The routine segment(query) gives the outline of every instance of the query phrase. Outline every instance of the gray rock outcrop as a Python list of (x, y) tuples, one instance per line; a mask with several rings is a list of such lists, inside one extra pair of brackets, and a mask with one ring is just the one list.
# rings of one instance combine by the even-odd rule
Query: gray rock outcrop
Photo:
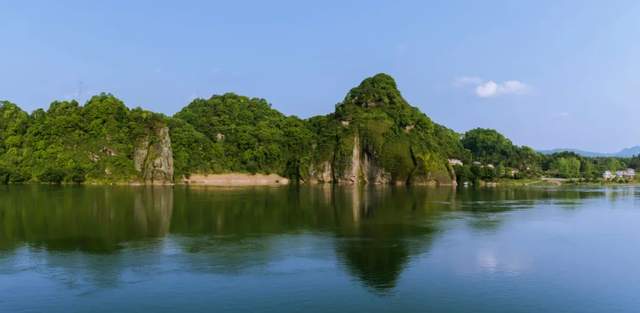
[(169, 133), (169, 128), (164, 126), (154, 129), (152, 133), (148, 134), (139, 141), (135, 148), (134, 155), (134, 165), (144, 183), (159, 184), (166, 184), (172, 182), (174, 173), (173, 159), (173, 155)]

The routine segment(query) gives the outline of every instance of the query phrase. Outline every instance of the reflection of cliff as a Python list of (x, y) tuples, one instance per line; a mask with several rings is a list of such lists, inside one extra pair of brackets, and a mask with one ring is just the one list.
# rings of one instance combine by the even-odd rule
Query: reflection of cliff
[[(337, 218), (339, 226), (336, 231), (337, 238), (336, 251), (341, 263), (345, 265), (348, 271), (368, 286), (380, 292), (394, 288), (402, 271), (409, 261), (412, 255), (422, 253), (431, 241), (437, 226), (432, 217), (442, 210), (437, 203), (449, 203), (455, 191), (451, 189), (427, 189), (410, 190), (403, 188), (394, 188), (384, 187), (375, 189), (363, 188), (354, 188), (348, 191), (348, 197), (337, 191), (334, 203), (339, 216)], [(351, 214), (339, 214), (339, 212), (351, 212)]]
[(146, 186), (143, 192), (135, 193), (134, 217), (136, 224), (135, 230), (139, 232), (139, 236), (146, 237), (151, 236), (158, 237), (163, 236), (169, 233), (173, 208), (173, 190), (167, 187), (153, 186)]
[(169, 229), (173, 202), (172, 188), (163, 187), (151, 187), (131, 188), (121, 187), (107, 188), (97, 187), (11, 186), (0, 199), (0, 249), (10, 249), (26, 243), (34, 247), (42, 247), (48, 250), (69, 251), (75, 250), (104, 253), (118, 250), (123, 243), (134, 240), (165, 235)]
[[(115, 277), (128, 261), (120, 248), (125, 244), (140, 241), (150, 259), (157, 257), (152, 252), (160, 247), (156, 240), (146, 241), (172, 233), (171, 244), (183, 250), (178, 261), (194, 271), (233, 272), (259, 265), (271, 264), (290, 257), (301, 250), (314, 252), (310, 258), (336, 258), (342, 269), (376, 292), (387, 292), (395, 286), (403, 270), (414, 256), (425, 253), (438, 231), (445, 231), (442, 216), (453, 210), (469, 216), (470, 226), (477, 230), (493, 231), (502, 224), (502, 211), (528, 208), (537, 203), (551, 203), (565, 208), (567, 203), (579, 203), (586, 198), (603, 196), (603, 191), (583, 191), (532, 189), (516, 189), (456, 190), (449, 188), (412, 188), (385, 186), (342, 186), (322, 185), (313, 187), (220, 189), (203, 187), (118, 187), (0, 186), (0, 250), (10, 250), (27, 245), (41, 251), (74, 251), (110, 254), (110, 277)], [(78, 253), (84, 257), (74, 259), (90, 269), (99, 258), (85, 257), (83, 253)], [(55, 257), (51, 253), (46, 261), (53, 265)], [(68, 261), (58, 260), (61, 268)]]
[(437, 218), (442, 212), (449, 209), (454, 201), (455, 192), (452, 188), (432, 189), (420, 188), (412, 189), (383, 186), (339, 186), (321, 185), (316, 187), (228, 189), (176, 187), (175, 202), (171, 233), (188, 237), (178, 236), (181, 245), (189, 256), (190, 264), (199, 270), (226, 271), (238, 271), (244, 268), (277, 260), (288, 251), (282, 249), (280, 238), (287, 235), (309, 232), (330, 234), (333, 238), (333, 248), (340, 264), (344, 265), (347, 272), (376, 290), (383, 291), (394, 287), (398, 277), (413, 255), (421, 253), (428, 247), (438, 223)]

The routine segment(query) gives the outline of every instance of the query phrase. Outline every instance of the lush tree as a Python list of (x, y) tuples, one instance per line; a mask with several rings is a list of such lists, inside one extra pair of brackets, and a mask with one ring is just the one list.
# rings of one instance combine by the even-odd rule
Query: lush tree
[(38, 109), (30, 115), (19, 109), (16, 105), (6, 102), (0, 103), (0, 167), (2, 171), (0, 181), (25, 182), (31, 180), (54, 183), (67, 182), (81, 183), (88, 179), (94, 181), (131, 181), (139, 178), (134, 166), (133, 157), (135, 148), (141, 138), (153, 137), (153, 129), (164, 124), (166, 118), (161, 115), (139, 109), (130, 110), (120, 100), (109, 94), (102, 94), (92, 97), (83, 107), (76, 101), (54, 101), (47, 110)]
[[(173, 140), (177, 148), (176, 160), (180, 173), (203, 172), (223, 172), (232, 171), (256, 173), (276, 173), (296, 178), (301, 176), (307, 171), (302, 167), (310, 162), (312, 135), (305, 122), (294, 116), (286, 116), (276, 110), (264, 99), (246, 97), (230, 93), (220, 96), (214, 96), (208, 99), (196, 99), (174, 116), (177, 121), (172, 123), (172, 134), (177, 135)], [(190, 155), (191, 148), (197, 145), (203, 148), (196, 148), (195, 160), (191, 161), (194, 157)]]
[[(456, 176), (459, 182), (492, 181), (501, 178), (520, 178), (544, 175), (571, 178), (596, 179), (606, 170), (614, 171), (628, 167), (640, 169), (640, 156), (629, 158), (586, 158), (570, 152), (543, 155), (526, 146), (517, 146), (496, 130), (476, 128), (461, 135), (435, 122), (404, 99), (392, 77), (384, 73), (366, 79), (349, 91), (331, 114), (304, 119), (279, 113), (265, 99), (245, 97), (231, 93), (194, 100), (171, 118), (138, 108), (130, 109), (113, 95), (103, 93), (93, 97), (83, 105), (75, 101), (54, 101), (47, 110), (39, 109), (29, 114), (10, 102), (0, 100), (0, 183), (45, 182), (51, 183), (114, 182), (146, 179), (142, 167), (152, 163), (139, 164), (141, 147), (171, 141), (175, 179), (197, 173), (243, 172), (248, 173), (276, 173), (300, 182), (326, 175), (328, 167), (332, 179), (376, 179), (381, 177), (395, 183), (446, 182)], [(448, 159), (460, 159), (464, 164), (450, 167)], [(159, 129), (169, 134), (169, 140), (161, 141)]]
[(559, 177), (568, 178), (576, 178), (580, 177), (581, 163), (579, 159), (572, 157), (561, 157), (556, 159), (552, 165), (552, 170), (556, 172)]

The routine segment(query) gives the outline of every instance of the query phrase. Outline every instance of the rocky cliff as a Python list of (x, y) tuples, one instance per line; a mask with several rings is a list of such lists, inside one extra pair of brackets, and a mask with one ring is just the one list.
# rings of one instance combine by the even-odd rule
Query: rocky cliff
[(330, 162), (324, 162), (322, 166), (323, 170), (320, 174), (320, 177), (315, 177), (315, 181), (320, 182), (333, 182), (341, 184), (389, 184), (392, 182), (390, 173), (386, 171), (378, 165), (376, 160), (372, 157), (370, 152), (365, 150), (360, 143), (360, 137), (356, 135), (353, 139), (353, 146), (350, 161), (346, 166), (343, 171), (334, 171)]
[(128, 183), (162, 184), (183, 181), (193, 175), (227, 174), (231, 173), (277, 175), (290, 181), (349, 184), (452, 184), (453, 176), (447, 164), (447, 158), (460, 159), (463, 149), (458, 134), (433, 122), (417, 108), (408, 104), (398, 90), (395, 82), (389, 75), (379, 74), (365, 80), (358, 86), (350, 90), (331, 114), (304, 119), (285, 115), (275, 109), (265, 99), (245, 97), (233, 94), (215, 95), (208, 99), (196, 99), (171, 118), (139, 108), (130, 109), (120, 100), (109, 94), (95, 95), (83, 106), (76, 101), (55, 101), (46, 111), (41, 109), (28, 114), (9, 102), (0, 103), (0, 183), (40, 182), (45, 183)]
[(159, 184), (172, 183), (174, 172), (173, 159), (173, 155), (170, 136), (169, 135), (169, 128), (165, 126), (161, 126), (155, 128), (148, 134), (140, 139), (135, 148), (134, 155), (134, 165), (141, 178), (146, 183)]
[(381, 184), (448, 185), (455, 184), (455, 176), (446, 159), (463, 150), (455, 132), (434, 123), (416, 108), (409, 105), (400, 94), (393, 79), (384, 73), (364, 80), (358, 87), (351, 90), (344, 99), (336, 108), (336, 112), (326, 117), (311, 120), (312, 127), (317, 129), (318, 143), (315, 152), (318, 156), (309, 169), (309, 181), (321, 183), (358, 184)]

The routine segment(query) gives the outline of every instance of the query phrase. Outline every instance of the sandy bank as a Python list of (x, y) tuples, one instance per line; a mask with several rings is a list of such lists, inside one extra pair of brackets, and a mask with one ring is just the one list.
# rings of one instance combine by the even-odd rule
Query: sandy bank
[(289, 179), (275, 174), (268, 174), (270, 175), (261, 174), (227, 173), (229, 174), (214, 174), (208, 175), (198, 174), (194, 174), (189, 177), (182, 180), (182, 183), (186, 184), (195, 185), (222, 186), (262, 186), (285, 185), (289, 184)]

